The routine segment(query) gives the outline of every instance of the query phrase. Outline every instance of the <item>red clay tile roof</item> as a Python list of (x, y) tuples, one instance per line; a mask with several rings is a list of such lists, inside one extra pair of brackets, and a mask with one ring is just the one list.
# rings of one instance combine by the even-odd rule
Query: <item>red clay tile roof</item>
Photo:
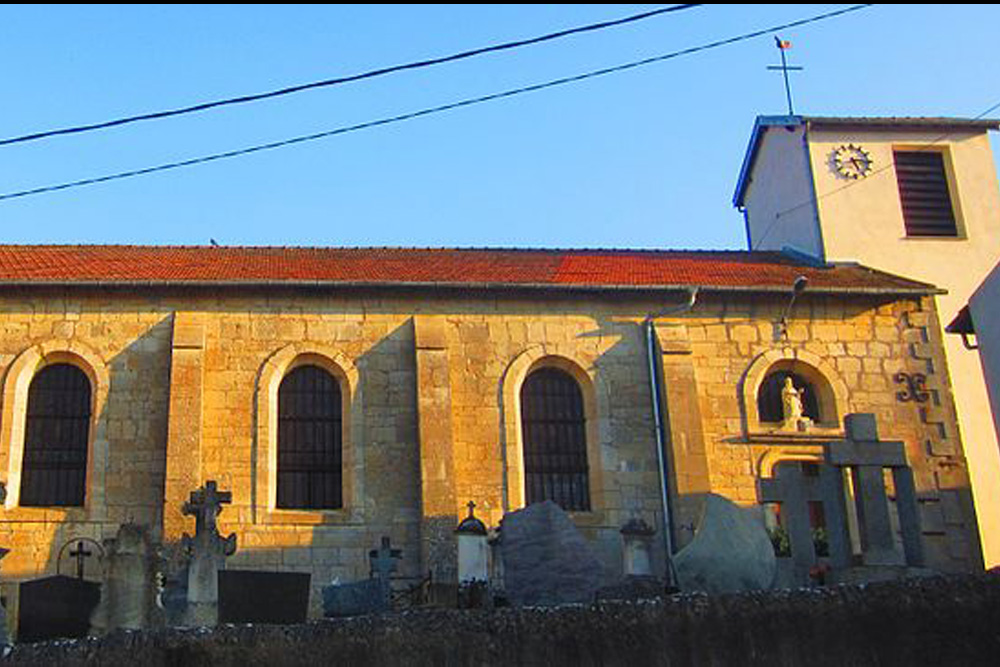
[(778, 252), (602, 250), (352, 248), (114, 246), (0, 246), (0, 285), (80, 285), (84, 284), (217, 285), (307, 284), (355, 286), (420, 285), (466, 287), (542, 287), (608, 289), (645, 289), (691, 287), (746, 290), (788, 290), (798, 276), (808, 277), (810, 291), (920, 293), (936, 291), (931, 286), (856, 265), (814, 266)]

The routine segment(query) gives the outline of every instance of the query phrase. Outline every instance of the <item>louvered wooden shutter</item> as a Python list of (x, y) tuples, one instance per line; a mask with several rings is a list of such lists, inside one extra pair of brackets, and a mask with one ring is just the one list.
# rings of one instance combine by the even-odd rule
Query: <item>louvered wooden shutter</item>
[(907, 236), (957, 236), (957, 229), (942, 155), (935, 152), (895, 151), (894, 158)]

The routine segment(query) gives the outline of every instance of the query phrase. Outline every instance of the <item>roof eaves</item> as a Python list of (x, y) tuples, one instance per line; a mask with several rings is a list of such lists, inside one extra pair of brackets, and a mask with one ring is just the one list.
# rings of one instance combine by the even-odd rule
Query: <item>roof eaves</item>
[[(688, 291), (695, 288), (705, 292), (782, 293), (788, 292), (790, 288), (788, 284), (732, 285), (687, 283), (649, 284), (520, 283), (514, 282), (384, 281), (290, 280), (264, 280), (260, 279), (234, 280), (0, 280), (0, 288), (34, 288), (47, 287), (70, 288), (310, 288), (323, 289), (422, 289), (459, 290), (581, 292), (585, 293), (606, 292), (633, 292), (646, 293)], [(809, 291), (817, 294), (868, 295), (940, 295), (948, 292), (930, 285), (908, 281), (909, 285), (853, 286), (810, 286)]]

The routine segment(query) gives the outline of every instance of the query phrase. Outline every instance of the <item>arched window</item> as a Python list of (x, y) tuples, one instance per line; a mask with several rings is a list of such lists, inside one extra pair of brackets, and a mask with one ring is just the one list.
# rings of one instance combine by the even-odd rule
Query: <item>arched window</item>
[(551, 499), (567, 511), (590, 511), (590, 500), (584, 402), (580, 387), (574, 378), (564, 371), (554, 368), (542, 368), (529, 374), (521, 389), (521, 405), (526, 503), (530, 504)]
[(58, 506), (83, 506), (86, 492), (87, 462), (92, 405), (90, 380), (83, 371), (71, 364), (59, 363), (44, 367), (34, 376), (29, 386), (25, 425), (25, 437), (20, 491), (20, 505), (37, 507)]
[(802, 408), (803, 416), (807, 417), (816, 423), (821, 422), (821, 417), (818, 398), (814, 386), (799, 374), (786, 370), (778, 370), (768, 374), (761, 385), (757, 396), (758, 418), (760, 422), (781, 422), (785, 419), (782, 395), (787, 378), (791, 378), (794, 388), (801, 391)]
[(304, 365), (293, 369), (282, 379), (278, 393), (277, 476), (277, 492), (276, 507), (283, 509), (338, 509), (342, 507), (342, 405), (340, 385), (334, 376), (318, 366)]

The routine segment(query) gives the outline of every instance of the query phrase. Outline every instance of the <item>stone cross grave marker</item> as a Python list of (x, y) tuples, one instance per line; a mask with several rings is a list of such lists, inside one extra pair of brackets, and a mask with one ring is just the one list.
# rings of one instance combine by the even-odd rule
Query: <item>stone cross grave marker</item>
[(391, 547), (390, 537), (384, 536), (381, 539), (381, 546), (377, 549), (370, 550), (369, 554), (370, 568), (370, 577), (380, 582), (387, 601), (391, 590), (390, 585), (391, 575), (396, 571), (398, 563), (402, 556), (402, 551)]
[(195, 516), (196, 524), (196, 536), (218, 534), (217, 525), (217, 519), (222, 510), (222, 505), (232, 503), (232, 492), (219, 492), (215, 480), (210, 480), (201, 488), (191, 493), (189, 501), (182, 508), (182, 514)]
[[(828, 443), (826, 451), (827, 462), (838, 469), (849, 468), (853, 471), (857, 507), (863, 554), (863, 564), (868, 565), (908, 565), (914, 567), (923, 567), (923, 560), (916, 493), (912, 470), (907, 466), (904, 442), (879, 440), (875, 417), (871, 414), (850, 414), (845, 417), (846, 440)], [(895, 546), (883, 471), (884, 467), (891, 469), (896, 495), (896, 507), (902, 534), (905, 564), (901, 560)]]
[(75, 550), (71, 549), (68, 555), (76, 560), (76, 575), (78, 579), (83, 579), (86, 559), (93, 555), (93, 552), (86, 550), (83, 541), (78, 541)]
[(190, 500), (182, 506), (183, 515), (194, 515), (196, 523), (195, 536), (183, 535), (182, 546), (189, 553), (187, 599), (187, 623), (193, 625), (215, 625), (218, 615), (218, 571), (225, 568), (225, 558), (236, 552), (236, 534), (231, 534), (223, 539), (218, 530), (217, 519), (224, 505), (232, 502), (232, 493), (219, 491), (215, 481), (207, 481), (203, 487), (191, 493)]
[(797, 461), (775, 467), (775, 478), (758, 480), (758, 495), (761, 503), (778, 503), (781, 507), (782, 524), (788, 533), (796, 582), (808, 581), (810, 571), (817, 561), (810, 519), (810, 503), (822, 502), (827, 532), (830, 562), (833, 567), (848, 567), (850, 563), (850, 551), (846, 520), (842, 500), (842, 479), (840, 470), (827, 465), (819, 465), (819, 476), (807, 476)]

